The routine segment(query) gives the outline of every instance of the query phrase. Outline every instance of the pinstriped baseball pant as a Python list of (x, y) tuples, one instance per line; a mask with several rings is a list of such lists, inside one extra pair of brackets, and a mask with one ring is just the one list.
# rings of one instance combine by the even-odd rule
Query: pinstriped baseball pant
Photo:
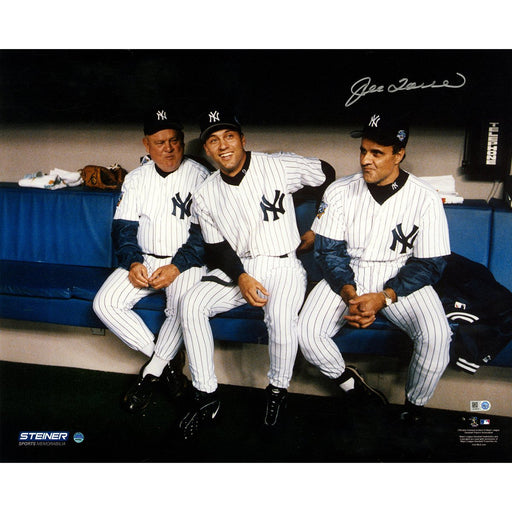
[[(267, 375), (271, 384), (281, 388), (288, 388), (292, 376), (293, 368), (298, 348), (297, 329), (298, 313), (303, 302), (306, 288), (306, 273), (299, 260), (293, 254), (286, 258), (261, 256), (250, 259), (242, 259), (246, 272), (260, 282), (269, 291), (268, 302), (263, 308), (265, 323), (268, 331), (270, 367)], [(246, 303), (238, 286), (231, 286), (210, 281), (201, 281), (184, 296), (181, 306), (181, 323), (194, 387), (200, 391), (213, 392), (217, 387), (217, 380), (214, 367), (214, 340), (210, 325), (209, 318)], [(226, 281), (226, 275), (219, 271), (212, 271), (208, 276), (217, 276)]]
[[(426, 286), (405, 297), (400, 297), (397, 302), (379, 312), (410, 337), (413, 343), (413, 352), (409, 366), (406, 387), (406, 398), (415, 405), (425, 405), (432, 396), (439, 381), (449, 362), (449, 347), (452, 334), (441, 301), (432, 286)], [(329, 378), (335, 378), (341, 375), (345, 368), (345, 363), (340, 351), (332, 338), (346, 323), (343, 317), (347, 312), (347, 308), (339, 295), (333, 292), (324, 279), (312, 291), (305, 303), (299, 318), (299, 346), (305, 358)]]
[[(155, 337), (143, 320), (132, 308), (143, 298), (158, 291), (151, 288), (136, 288), (129, 282), (127, 269), (117, 268), (106, 280), (94, 298), (93, 307), (96, 314), (109, 330), (131, 348), (139, 351), (149, 344), (154, 344)], [(201, 279), (205, 272), (205, 268), (193, 267), (179, 275), (171, 285), (165, 289), (166, 297), (165, 320), (160, 329), (154, 352), (163, 359), (170, 360), (175, 356), (183, 341), (179, 317), (179, 301), (182, 295)], [(147, 267), (150, 274), (159, 267), (170, 263), (171, 259), (162, 260), (147, 256), (144, 263)]]

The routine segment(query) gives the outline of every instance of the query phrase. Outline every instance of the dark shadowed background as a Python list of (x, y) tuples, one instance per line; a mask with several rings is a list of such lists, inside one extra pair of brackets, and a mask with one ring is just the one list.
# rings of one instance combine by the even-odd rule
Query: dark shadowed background
[[(512, 51), (505, 50), (49, 50), (0, 50), (0, 120), (3, 124), (45, 122), (88, 124), (138, 122), (143, 111), (154, 102), (171, 100), (183, 122), (195, 123), (199, 114), (214, 100), (232, 105), (238, 112), (242, 123), (259, 125), (344, 124), (365, 117), (367, 112), (384, 101), (389, 108), (400, 107), (411, 115), (412, 120), (426, 126), (459, 126), (464, 124), (469, 113), (477, 109), (510, 109)], [(354, 84), (366, 78), (371, 79), (367, 88), (375, 90), (350, 103)], [(389, 85), (402, 88), (393, 94), (389, 92)]]

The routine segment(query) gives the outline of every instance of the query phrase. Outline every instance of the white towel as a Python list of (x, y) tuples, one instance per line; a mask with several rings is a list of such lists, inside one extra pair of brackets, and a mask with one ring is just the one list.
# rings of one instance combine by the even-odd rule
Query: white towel
[(433, 176), (421, 177), (422, 180), (424, 180), (434, 187), (440, 196), (444, 204), (458, 204), (463, 203), (464, 200), (463, 197), (458, 194), (455, 189), (455, 180), (452, 175), (444, 175), (440, 176)]
[(81, 185), (83, 182), (79, 171), (71, 172), (56, 168), (47, 173), (40, 171), (26, 175), (18, 181), (19, 186), (26, 187), (30, 187), (53, 190)]

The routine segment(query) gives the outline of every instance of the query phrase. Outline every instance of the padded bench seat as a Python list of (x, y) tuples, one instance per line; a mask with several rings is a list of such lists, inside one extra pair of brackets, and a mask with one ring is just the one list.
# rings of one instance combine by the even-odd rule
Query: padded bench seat
[[(87, 327), (105, 328), (92, 310), (92, 302), (97, 291), (116, 265), (111, 236), (112, 219), (120, 192), (92, 190), (82, 187), (52, 191), (21, 187), (13, 183), (0, 183), (0, 317)], [(512, 289), (511, 255), (510, 246), (512, 242), (512, 213), (509, 209), (492, 206), (483, 201), (470, 200), (461, 205), (445, 205), (452, 250), (490, 268), (498, 282)], [(412, 344), (405, 335), (380, 316), (369, 329), (345, 328), (333, 339), (344, 353), (363, 353), (395, 356), (409, 353)], [(261, 309), (244, 305), (210, 319), (215, 339), (245, 343), (267, 343), (268, 338)], [(165, 294), (160, 292), (141, 300), (134, 308), (156, 335), (165, 317)], [(316, 212), (316, 202), (312, 199), (302, 199), (296, 203), (297, 224), (301, 233), (309, 229)], [(309, 289), (322, 277), (311, 252), (300, 257), (308, 273)], [(489, 364), (512, 367), (512, 341)]]

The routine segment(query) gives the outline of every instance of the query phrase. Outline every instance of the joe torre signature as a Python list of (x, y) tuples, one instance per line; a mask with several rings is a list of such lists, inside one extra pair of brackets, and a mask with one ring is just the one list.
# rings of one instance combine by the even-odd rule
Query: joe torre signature
[(389, 84), (387, 88), (383, 85), (376, 85), (371, 83), (371, 77), (364, 77), (354, 83), (351, 87), (351, 92), (352, 94), (345, 104), (345, 108), (352, 105), (367, 94), (387, 92), (392, 93), (422, 89), (435, 89), (442, 88), (457, 89), (463, 87), (466, 83), (466, 79), (464, 75), (457, 72), (456, 74), (459, 78), (460, 83), (451, 84), (449, 80), (444, 80), (440, 83), (433, 81), (430, 83), (422, 83), (410, 82), (408, 78), (403, 78), (398, 81), (398, 84)]

